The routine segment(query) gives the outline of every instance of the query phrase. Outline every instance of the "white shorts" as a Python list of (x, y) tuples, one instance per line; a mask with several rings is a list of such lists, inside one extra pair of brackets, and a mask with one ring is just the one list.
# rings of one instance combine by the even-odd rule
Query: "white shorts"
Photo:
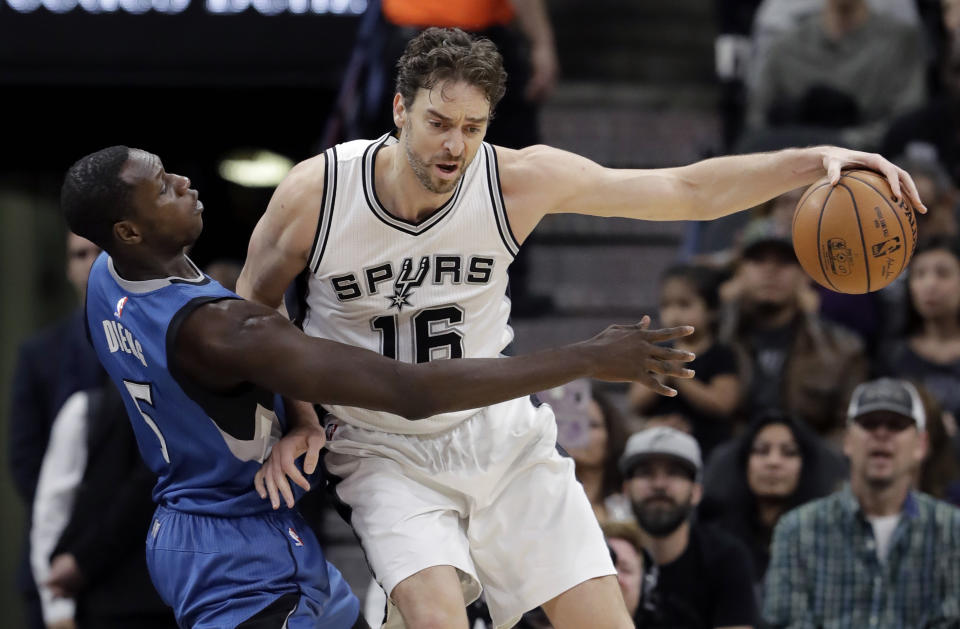
[[(448, 431), (426, 435), (403, 435), (368, 430), (330, 420), (335, 424), (325, 458), (326, 470), (337, 479), (336, 494), (351, 510), (350, 521), (361, 542), (374, 576), (388, 594), (403, 580), (431, 566), (452, 565), (459, 571), (465, 600), (469, 605), (484, 591), (493, 622), (498, 627), (512, 627), (523, 614), (588, 579), (616, 574), (598, 522), (582, 487), (575, 478), (573, 461), (556, 451), (556, 422), (548, 405), (536, 407), (526, 397), (485, 408)], [(384, 627), (403, 627), (402, 618), (391, 602)]]

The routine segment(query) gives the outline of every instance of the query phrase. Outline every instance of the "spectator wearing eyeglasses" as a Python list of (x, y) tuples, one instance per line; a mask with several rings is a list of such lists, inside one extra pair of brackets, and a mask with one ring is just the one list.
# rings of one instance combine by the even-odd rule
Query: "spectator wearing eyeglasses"
[(926, 419), (921, 398), (914, 386), (906, 381), (885, 378), (862, 384), (854, 390), (848, 410), (848, 424), (842, 447), (850, 462), (850, 483), (838, 492), (795, 509), (781, 518), (775, 530), (764, 594), (764, 619), (774, 627), (834, 627), (838, 629), (880, 627), (957, 627), (960, 623), (960, 510), (913, 489), (913, 478), (927, 451)]

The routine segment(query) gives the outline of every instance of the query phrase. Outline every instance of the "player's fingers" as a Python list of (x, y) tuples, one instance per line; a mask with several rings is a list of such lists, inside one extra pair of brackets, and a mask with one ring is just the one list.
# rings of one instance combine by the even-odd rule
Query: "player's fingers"
[(686, 379), (693, 378), (695, 374), (695, 371), (673, 362), (660, 360), (650, 360), (646, 362), (646, 366), (649, 371), (662, 375)]
[(275, 510), (279, 509), (280, 504), (277, 486), (274, 475), (271, 472), (265, 475), (265, 482), (268, 495), (273, 509)]
[[(309, 483), (292, 460), (284, 463), (283, 470), (287, 477), (296, 484), (306, 490), (310, 489)], [(278, 483), (281, 483), (281, 490), (286, 483), (278, 479)]]
[(640, 378), (639, 382), (656, 393), (669, 397), (673, 397), (677, 394), (676, 390), (665, 385), (658, 381), (651, 374), (646, 374), (645, 376)]
[(839, 181), (841, 173), (841, 165), (839, 160), (835, 159), (830, 159), (827, 165), (827, 175), (831, 185), (836, 185)]
[(921, 213), (927, 213), (927, 208), (920, 197), (919, 192), (913, 179), (909, 174), (909, 173), (901, 168), (898, 168), (900, 175), (902, 186), (906, 188), (906, 192), (914, 208)]
[(295, 497), (291, 486), (286, 477), (282, 477), (277, 479), (278, 488), (283, 499), (287, 507), (291, 509), (295, 506)]
[(638, 323), (637, 326), (641, 329), (648, 329), (651, 322), (651, 319), (649, 315), (644, 315)]
[(653, 342), (658, 342), (670, 340), (692, 334), (695, 329), (691, 326), (680, 326), (676, 327), (653, 330), (647, 330), (646, 340)]
[(326, 440), (324, 435), (321, 432), (319, 435), (308, 438), (308, 447), (304, 461), (304, 472), (311, 475), (316, 469), (319, 460), (320, 450), (324, 447)]
[(896, 167), (888, 162), (884, 161), (881, 165), (881, 172), (887, 180), (895, 200), (899, 201), (901, 198), (900, 173)]
[(254, 486), (257, 493), (261, 499), (267, 498), (267, 492), (264, 483), (265, 466), (261, 466), (261, 467), (256, 473), (254, 479)]
[(685, 350), (681, 350), (669, 347), (661, 346), (654, 346), (649, 355), (652, 358), (660, 360), (688, 362), (694, 360), (697, 356), (693, 353)]

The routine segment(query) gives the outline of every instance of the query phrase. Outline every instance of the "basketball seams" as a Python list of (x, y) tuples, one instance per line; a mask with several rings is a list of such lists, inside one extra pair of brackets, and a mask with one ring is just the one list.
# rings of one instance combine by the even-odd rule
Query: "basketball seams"
[(859, 231), (863, 254), (863, 261), (866, 274), (866, 292), (870, 292), (871, 283), (870, 270), (870, 262), (867, 251), (860, 215), (856, 198), (851, 188), (847, 185), (842, 183), (838, 183), (838, 187), (842, 187), (849, 193), (851, 200), (852, 208), (854, 212), (856, 224)]
[[(909, 262), (908, 251), (912, 254), (913, 246), (908, 247), (908, 240), (907, 233), (896, 207), (890, 202), (885, 193), (867, 181), (851, 175), (846, 175), (851, 179), (857, 181), (871, 189), (881, 197), (891, 210), (894, 216), (897, 220), (901, 230), (901, 234), (903, 238), (903, 260), (898, 274), (902, 272)], [(909, 241), (913, 242), (912, 232)], [(913, 211), (911, 207), (910, 211)]]
[(817, 219), (817, 227), (816, 240), (817, 256), (821, 271), (823, 276), (833, 290), (837, 292), (841, 292), (836, 286), (826, 272), (823, 257), (823, 253), (821, 245), (822, 229), (823, 216), (827, 205), (836, 187), (831, 187), (819, 209), (819, 215)]
[[(797, 208), (798, 210), (803, 207), (807, 200), (817, 191), (825, 186), (829, 185), (829, 181), (822, 184), (805, 192), (797, 204)], [(795, 209), (792, 226), (792, 233), (795, 233), (796, 225), (799, 214)]]

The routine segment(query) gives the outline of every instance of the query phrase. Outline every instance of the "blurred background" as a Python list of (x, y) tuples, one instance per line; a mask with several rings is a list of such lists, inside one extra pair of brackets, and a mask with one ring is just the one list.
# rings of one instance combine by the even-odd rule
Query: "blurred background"
[[(167, 171), (189, 176), (205, 205), (205, 232), (191, 255), (203, 269), (218, 261), (243, 262), (248, 238), (278, 181), (292, 164), (315, 154), (332, 142), (379, 135), (364, 107), (387, 113), (392, 92), (383, 93), (384, 56), (394, 29), (378, 0), (0, 0), (0, 101), (5, 112), (0, 139), (0, 453), (0, 627), (26, 627), (16, 580), (27, 512), (11, 478), (11, 393), (18, 346), (34, 333), (66, 316), (79, 302), (66, 277), (65, 227), (57, 206), (64, 171), (80, 156), (115, 143), (142, 148), (161, 155)], [(577, 152), (608, 166), (646, 168), (678, 165), (725, 153), (829, 142), (884, 152), (888, 157), (909, 159), (932, 171), (930, 193), (946, 207), (943, 229), (956, 231), (959, 65), (948, 35), (960, 19), (959, 2), (949, 0), (545, 0), (549, 31), (522, 22), (522, 6), (502, 26), (519, 45), (515, 76), (542, 81), (527, 100), (535, 110), (533, 133), (544, 143)], [(525, 247), (515, 290), (515, 351), (524, 352), (591, 335), (612, 322), (628, 322), (659, 309), (658, 277), (677, 261), (703, 261), (723, 270), (735, 258), (742, 228), (758, 215), (775, 215), (772, 206), (708, 225), (648, 223), (570, 215), (548, 217)], [(827, 25), (828, 41), (818, 50), (803, 49), (809, 20)], [(857, 17), (863, 9), (883, 22), (866, 36)], [(622, 411), (631, 411), (625, 387), (609, 391)], [(858, 61), (850, 68), (820, 63), (831, 54)], [(509, 146), (510, 138), (491, 140)]]

